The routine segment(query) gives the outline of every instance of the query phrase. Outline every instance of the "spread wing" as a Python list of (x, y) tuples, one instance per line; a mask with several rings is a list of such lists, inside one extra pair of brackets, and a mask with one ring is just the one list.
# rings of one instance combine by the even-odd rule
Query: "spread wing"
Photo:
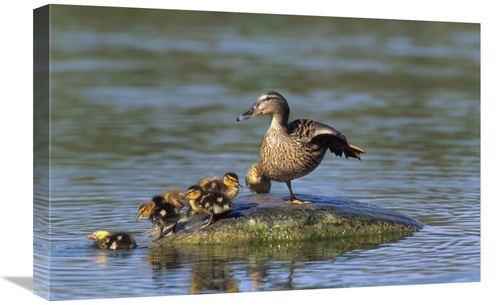
[(359, 154), (365, 152), (360, 148), (348, 143), (345, 135), (341, 132), (328, 125), (311, 120), (303, 119), (299, 119), (288, 124), (288, 133), (293, 137), (299, 141), (328, 148), (331, 152), (340, 157), (345, 154), (346, 158), (351, 157), (361, 159)]

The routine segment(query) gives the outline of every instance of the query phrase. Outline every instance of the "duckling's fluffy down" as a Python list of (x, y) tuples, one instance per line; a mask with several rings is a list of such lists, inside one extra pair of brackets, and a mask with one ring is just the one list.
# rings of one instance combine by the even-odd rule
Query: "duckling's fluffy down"
[(93, 233), (86, 236), (87, 238), (95, 240), (94, 241), (95, 246), (101, 249), (131, 249), (137, 247), (137, 245), (133, 237), (126, 233), (120, 232), (116, 233), (112, 233), (106, 230), (98, 230)]

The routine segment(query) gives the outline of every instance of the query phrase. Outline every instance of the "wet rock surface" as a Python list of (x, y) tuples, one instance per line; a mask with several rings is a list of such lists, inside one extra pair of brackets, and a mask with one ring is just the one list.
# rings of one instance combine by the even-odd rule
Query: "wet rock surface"
[[(240, 243), (313, 240), (328, 240), (349, 237), (361, 238), (364, 243), (380, 243), (398, 240), (422, 229), (424, 225), (418, 221), (408, 216), (398, 212), (359, 202), (340, 198), (310, 195), (298, 195), (299, 198), (311, 201), (311, 205), (285, 205), (283, 199), (287, 198), (287, 194), (255, 194), (239, 196), (233, 200), (235, 205), (232, 211), (219, 217), (216, 222), (209, 226), (204, 227), (203, 223), (208, 219), (208, 215), (196, 215), (182, 219), (177, 225), (175, 234), (168, 228), (164, 233), (164, 237), (156, 243), (182, 244), (227, 243), (236, 244)], [(155, 235), (155, 230), (151, 230), (148, 234)]]

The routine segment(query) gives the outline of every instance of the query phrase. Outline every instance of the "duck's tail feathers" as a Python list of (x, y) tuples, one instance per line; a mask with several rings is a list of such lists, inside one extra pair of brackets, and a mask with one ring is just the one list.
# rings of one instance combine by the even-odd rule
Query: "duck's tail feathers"
[(347, 143), (346, 147), (345, 145), (344, 148), (344, 153), (346, 158), (353, 157), (358, 159), (361, 160), (360, 153), (364, 153), (366, 152), (362, 149), (354, 145)]

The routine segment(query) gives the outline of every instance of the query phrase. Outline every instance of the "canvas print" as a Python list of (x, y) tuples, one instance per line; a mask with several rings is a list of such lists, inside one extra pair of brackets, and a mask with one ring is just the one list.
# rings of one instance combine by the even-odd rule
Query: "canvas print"
[(33, 293), (48, 300), (70, 300), (235, 293), (474, 282), (480, 281), (480, 24), (471, 23), (418, 21), (84, 6), (50, 5), (34, 9), (34, 172)]

